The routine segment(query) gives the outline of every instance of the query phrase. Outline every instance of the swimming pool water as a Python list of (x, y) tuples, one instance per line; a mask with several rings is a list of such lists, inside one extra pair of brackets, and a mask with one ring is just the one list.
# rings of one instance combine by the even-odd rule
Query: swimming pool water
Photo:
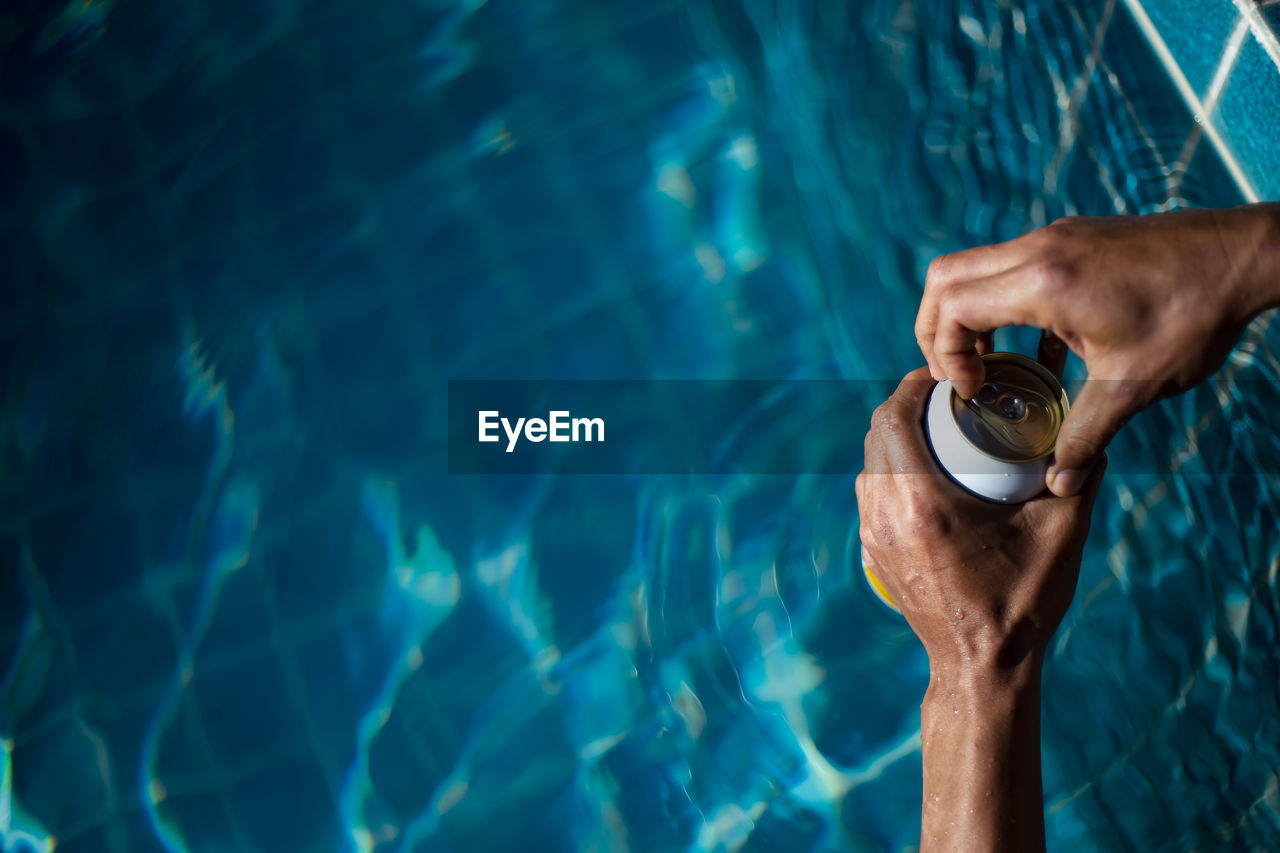
[[(1265, 112), (1224, 150), (1202, 135), (1127, 3), (756, 0), (606, 4), (578, 0), (219, 3), (79, 0), (66, 6), (17, 1), (0, 12), (0, 242), (5, 256), (0, 443), (0, 848), (6, 851), (876, 850), (910, 847), (919, 841), (919, 709), (927, 663), (907, 627), (873, 599), (860, 578), (853, 476), (469, 477), (445, 474), (444, 402), (449, 378), (804, 379), (893, 380), (921, 362), (910, 332), (926, 264), (938, 253), (1012, 237), (1059, 217), (1239, 203), (1247, 197), (1221, 153), (1263, 145)], [(1214, 382), (1144, 413), (1115, 442), (1076, 597), (1045, 671), (1044, 750), (1048, 841), (1056, 849), (1265, 849), (1280, 846), (1279, 612), (1280, 331), (1258, 322)], [(1251, 40), (1240, 54), (1265, 104), (1280, 85)], [(866, 422), (825, 425), (817, 441), (861, 443)]]

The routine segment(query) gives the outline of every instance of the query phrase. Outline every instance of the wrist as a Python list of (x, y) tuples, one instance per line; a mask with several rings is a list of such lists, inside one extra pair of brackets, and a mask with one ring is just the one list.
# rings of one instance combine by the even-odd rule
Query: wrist
[(1280, 305), (1280, 203), (1260, 203), (1238, 207), (1228, 213), (1233, 217), (1239, 217), (1239, 223), (1228, 227), (1238, 228), (1241, 239), (1237, 243), (1239, 254), (1237, 260), (1244, 264), (1242, 279), (1244, 319), (1248, 320), (1257, 314)]
[(1045, 651), (1053, 631), (1043, 631), (1035, 621), (1027, 617), (1016, 619), (1012, 625), (1000, 626), (997, 618), (967, 620), (964, 631), (952, 631), (950, 641), (926, 644), (932, 680), (946, 681), (950, 689), (961, 689), (968, 691), (1000, 690), (1017, 688), (1030, 679), (1038, 679)]
[(975, 664), (959, 667), (931, 665), (930, 682), (921, 711), (924, 808), (922, 812), (921, 851), (972, 849), (1023, 851), (1043, 850), (1043, 797), (1041, 780), (1039, 728), (1041, 655), (1031, 655), (1013, 666)]
[(951, 707), (986, 708), (1025, 696), (1038, 693), (1043, 657), (1039, 651), (1033, 651), (1014, 663), (1002, 662), (998, 659), (940, 660), (930, 659), (930, 680), (924, 699), (924, 705), (941, 704)]

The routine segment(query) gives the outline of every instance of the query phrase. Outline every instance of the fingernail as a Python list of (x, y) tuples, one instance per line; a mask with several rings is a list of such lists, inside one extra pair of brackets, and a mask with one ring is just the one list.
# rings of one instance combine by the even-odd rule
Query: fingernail
[(961, 381), (953, 380), (953, 387), (956, 392), (962, 399), (967, 400), (971, 399), (978, 391), (982, 383), (971, 380), (967, 380)]
[(1049, 486), (1052, 492), (1061, 497), (1067, 497), (1075, 495), (1079, 491), (1087, 476), (1088, 472), (1084, 470), (1074, 469), (1052, 471), (1049, 480)]

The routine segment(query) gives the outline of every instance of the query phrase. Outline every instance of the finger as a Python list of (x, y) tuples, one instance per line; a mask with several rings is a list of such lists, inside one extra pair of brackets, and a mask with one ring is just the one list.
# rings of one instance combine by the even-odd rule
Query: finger
[(1104, 452), (1097, 457), (1095, 462), (1086, 473), (1082, 485), (1076, 493), (1070, 496), (1060, 497), (1050, 493), (1040, 495), (1046, 506), (1064, 504), (1068, 502), (1081, 504), (1086, 508), (1091, 506), (1100, 490), (1100, 486), (1109, 462), (1107, 454)]
[(1140, 393), (1140, 383), (1117, 381), (1089, 380), (1066, 415), (1057, 439), (1052, 463), (1046, 475), (1046, 484), (1054, 494), (1065, 497), (1076, 494), (1083, 485), (1095, 461), (1121, 426), (1147, 402)]
[(1075, 495), (1068, 497), (1059, 497), (1049, 493), (1043, 494), (1024, 504), (1023, 508), (1034, 527), (1039, 528), (1051, 529), (1056, 520), (1071, 519), (1073, 524), (1083, 521), (1086, 530), (1087, 530), (1093, 505), (1099, 492), (1108, 464), (1107, 454), (1103, 453), (1097, 460), (1088, 473), (1081, 488)]
[(994, 351), (994, 338), (993, 333), (988, 332), (979, 334), (976, 346), (979, 355), (982, 356), (990, 353)]
[(948, 255), (937, 255), (924, 278), (924, 294), (920, 299), (920, 306), (915, 316), (915, 340), (929, 365), (929, 375), (940, 381), (947, 378), (933, 352), (933, 343), (938, 327), (938, 297), (946, 288), (999, 273), (1024, 263), (1028, 255), (1028, 248), (1018, 240), (989, 246), (980, 246)]
[(870, 506), (872, 498), (870, 480), (864, 472), (855, 479), (855, 489), (858, 497), (859, 525), (859, 539), (861, 563), (866, 579), (878, 596), (895, 609), (899, 609), (898, 604), (899, 599), (890, 589), (897, 584), (894, 578), (892, 580), (868, 547), (868, 543), (874, 543), (874, 533), (868, 525), (868, 518), (873, 511)]
[(926, 309), (923, 301), (915, 326), (915, 333), (918, 346), (924, 356), (932, 378), (938, 382), (946, 377), (941, 371), (934, 355), (934, 342), (936, 325), (936, 300), (930, 300), (934, 303), (932, 312), (926, 320), (924, 313)]
[(934, 357), (942, 376), (951, 380), (956, 392), (967, 401), (977, 392), (985, 378), (985, 369), (978, 350), (979, 332), (960, 323), (944, 321), (942, 329), (935, 338)]
[(1038, 290), (1033, 273), (1021, 266), (992, 276), (947, 289), (939, 298), (937, 326), (933, 342), (933, 354), (940, 370), (949, 378), (962, 398), (968, 399), (978, 390), (984, 378), (984, 372), (977, 345), (981, 335), (1009, 325), (1049, 325), (1037, 323), (1039, 310), (1035, 296)]
[[(915, 331), (917, 343), (924, 357), (931, 376), (936, 382), (945, 379), (934, 353), (934, 344), (936, 329), (936, 298), (930, 299), (926, 290), (926, 297), (931, 304), (927, 310), (924, 301), (917, 316)], [(926, 318), (926, 310), (930, 311)]]
[(917, 341), (935, 380), (947, 378), (940, 370), (933, 351), (933, 344), (937, 327), (939, 294), (948, 287), (975, 279), (985, 278), (1020, 265), (1027, 259), (1028, 251), (1025, 244), (1015, 241), (979, 247), (937, 257), (930, 265), (926, 275), (926, 282), (915, 324)]
[(1037, 361), (1061, 381), (1069, 350), (1065, 343), (1052, 332), (1046, 329), (1042, 331), (1039, 343)]
[(865, 544), (861, 543), (861, 563), (864, 569), (869, 569), (877, 574), (878, 578), (881, 576), (880, 567), (876, 560)]
[(1015, 268), (1023, 264), (1035, 250), (1024, 238), (1017, 238), (1010, 241), (976, 247), (938, 256), (930, 265), (925, 283), (943, 286), (958, 282), (984, 278)]
[(930, 396), (935, 386), (926, 369), (922, 368), (908, 374), (879, 411), (878, 436), (879, 449), (891, 472), (916, 474), (936, 472), (923, 430), (924, 413)]
[(885, 474), (890, 472), (887, 456), (884, 452), (878, 424), (880, 409), (872, 413), (870, 426), (864, 440), (864, 469), (862, 473), (864, 494), (869, 487), (866, 476)]
[(917, 312), (914, 328), (916, 340), (934, 379), (938, 380), (942, 378), (937, 371), (933, 355), (933, 344), (937, 320), (937, 297), (940, 286), (938, 282), (939, 273), (935, 272), (939, 264), (940, 257), (931, 263), (926, 275), (925, 286)]
[(913, 370), (906, 374), (890, 396), (890, 400), (900, 400), (904, 402), (910, 402), (923, 394), (926, 399), (933, 385), (927, 368), (921, 367)]
[[(892, 442), (899, 441), (898, 434), (904, 432), (917, 432), (929, 394), (935, 384), (930, 378), (928, 368), (920, 368), (907, 374), (887, 400), (876, 409), (871, 418), (871, 425), (866, 437), (864, 447), (864, 474), (904, 473), (902, 454), (889, 449)], [(922, 468), (917, 462), (910, 470), (918, 471)]]

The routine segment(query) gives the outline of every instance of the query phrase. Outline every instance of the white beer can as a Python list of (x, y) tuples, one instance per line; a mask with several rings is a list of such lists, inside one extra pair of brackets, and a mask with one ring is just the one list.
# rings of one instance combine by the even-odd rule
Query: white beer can
[(1001, 352), (983, 355), (986, 378), (976, 394), (967, 402), (955, 392), (949, 379), (938, 383), (930, 396), (925, 419), (925, 431), (939, 466), (962, 487), (981, 498), (998, 503), (1022, 503), (1045, 489), (1045, 476), (1061, 425), (1069, 408), (1068, 397), (1056, 377), (1038, 362), (1014, 353)]

